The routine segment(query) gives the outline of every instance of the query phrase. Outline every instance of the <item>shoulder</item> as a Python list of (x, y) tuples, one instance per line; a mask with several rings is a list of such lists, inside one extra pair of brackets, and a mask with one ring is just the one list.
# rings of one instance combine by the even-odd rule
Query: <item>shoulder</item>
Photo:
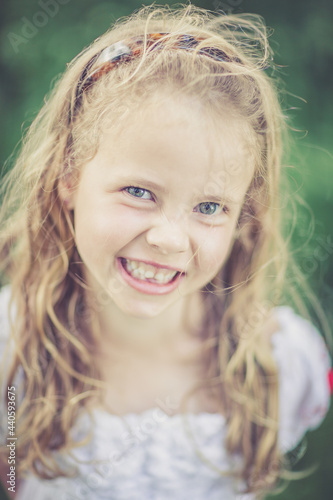
[(4, 405), (5, 383), (5, 375), (9, 359), (7, 347), (10, 333), (9, 312), (9, 305), (11, 293), (11, 289), (10, 286), (5, 286), (0, 291), (0, 373), (1, 377), (0, 390), (0, 442), (1, 444), (5, 431), (6, 425)]
[[(11, 288), (8, 284), (0, 290), (0, 345), (5, 344), (9, 337), (10, 328), (9, 319), (9, 305), (11, 294)], [(1, 350), (0, 353), (1, 356)]]
[[(10, 335), (10, 315), (13, 319), (13, 313), (15, 314), (14, 308), (10, 308), (11, 290), (11, 286), (4, 286), (0, 291), (0, 373), (2, 379), (10, 364), (14, 350), (14, 342)], [(0, 383), (0, 394), (3, 389)]]
[(281, 451), (286, 451), (292, 449), (309, 429), (313, 429), (319, 426), (328, 411), (330, 399), (330, 391), (329, 376), (331, 368), (331, 361), (324, 341), (316, 328), (308, 321), (298, 315), (290, 307), (279, 307), (274, 310), (274, 315), (277, 327), (271, 337), (274, 358), (278, 367), (279, 377), (279, 389), (280, 425), (279, 438)]

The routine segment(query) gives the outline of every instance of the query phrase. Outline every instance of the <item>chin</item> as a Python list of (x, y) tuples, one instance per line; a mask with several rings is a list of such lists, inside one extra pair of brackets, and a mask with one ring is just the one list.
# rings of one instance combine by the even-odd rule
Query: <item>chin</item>
[(125, 303), (115, 300), (114, 303), (119, 310), (120, 310), (125, 314), (133, 318), (142, 319), (147, 319), (154, 318), (158, 316), (166, 310), (171, 304), (164, 303), (163, 305), (149, 300), (145, 301), (137, 300), (126, 300)]

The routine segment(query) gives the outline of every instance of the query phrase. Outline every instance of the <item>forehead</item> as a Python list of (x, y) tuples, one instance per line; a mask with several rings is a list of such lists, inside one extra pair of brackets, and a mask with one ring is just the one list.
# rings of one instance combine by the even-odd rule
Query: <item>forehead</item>
[(179, 99), (165, 98), (153, 106), (143, 106), (127, 120), (116, 131), (106, 126), (103, 130), (98, 155), (107, 159), (107, 166), (124, 171), (139, 170), (141, 175), (147, 173), (153, 177), (160, 175), (176, 182), (181, 182), (185, 179), (190, 183), (199, 183), (207, 190), (209, 186), (211, 191), (219, 191), (231, 188), (236, 191), (238, 186), (243, 190), (244, 184), (248, 185), (253, 176), (255, 164), (255, 141), (248, 125), (233, 115), (230, 109), (226, 109), (218, 114), (212, 110), (208, 110), (197, 100), (186, 97)]

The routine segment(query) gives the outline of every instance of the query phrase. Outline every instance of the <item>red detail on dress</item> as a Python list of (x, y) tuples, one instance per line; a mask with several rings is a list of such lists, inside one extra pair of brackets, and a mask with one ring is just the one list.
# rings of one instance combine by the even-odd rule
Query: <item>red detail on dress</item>
[(333, 369), (331, 368), (328, 373), (328, 379), (330, 390), (331, 395), (333, 392)]

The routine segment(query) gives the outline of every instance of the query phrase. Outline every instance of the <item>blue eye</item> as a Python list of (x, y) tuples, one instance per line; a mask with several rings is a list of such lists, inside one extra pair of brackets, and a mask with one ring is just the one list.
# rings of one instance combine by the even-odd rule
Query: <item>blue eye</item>
[(224, 209), (224, 206), (218, 203), (212, 202), (203, 202), (205, 203), (200, 203), (195, 209), (196, 212), (199, 212), (204, 215), (217, 215), (221, 213)]
[(152, 200), (153, 198), (151, 193), (147, 190), (142, 188), (131, 186), (123, 189), (127, 192), (132, 196), (138, 198)]

